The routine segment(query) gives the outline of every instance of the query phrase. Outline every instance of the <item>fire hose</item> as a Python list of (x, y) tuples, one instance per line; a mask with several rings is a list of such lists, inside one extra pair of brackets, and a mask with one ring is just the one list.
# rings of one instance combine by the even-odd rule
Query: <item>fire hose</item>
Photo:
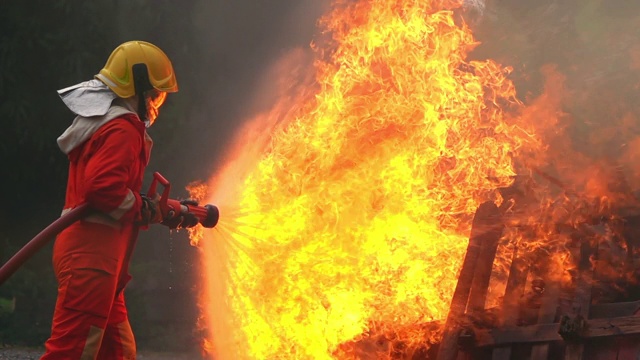
[[(45, 228), (24, 246), (0, 268), (0, 286), (11, 276), (30, 258), (59, 233), (77, 221), (83, 218), (93, 212), (92, 208), (87, 203), (83, 203), (63, 215)], [(157, 184), (160, 183), (164, 188), (158, 204), (160, 210), (166, 222), (171, 223), (171, 220), (190, 214), (196, 217), (201, 225), (206, 228), (213, 228), (217, 225), (219, 218), (219, 210), (216, 206), (208, 204), (203, 206), (196, 205), (190, 203), (184, 204), (177, 200), (169, 198), (171, 184), (160, 173), (156, 172), (146, 196), (153, 198), (156, 194)]]

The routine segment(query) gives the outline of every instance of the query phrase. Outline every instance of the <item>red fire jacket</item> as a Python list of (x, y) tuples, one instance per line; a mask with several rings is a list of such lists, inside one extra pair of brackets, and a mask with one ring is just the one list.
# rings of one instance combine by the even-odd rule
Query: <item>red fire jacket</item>
[(72, 208), (84, 202), (88, 202), (92, 208), (96, 209), (122, 224), (130, 223), (136, 216), (141, 204), (140, 193), (144, 171), (147, 164), (148, 154), (145, 145), (145, 126), (134, 114), (125, 114), (104, 124), (88, 141), (73, 150), (69, 153), (70, 166), (65, 205), (66, 210)]
[[(139, 228), (135, 223), (138, 217), (141, 204), (140, 192), (145, 168), (148, 162), (150, 146), (146, 145), (145, 125), (133, 114), (124, 114), (101, 126), (87, 141), (70, 151), (68, 155), (70, 163), (65, 204), (65, 209), (71, 209), (85, 201), (97, 212), (74, 224), (59, 234), (54, 249), (54, 265), (62, 258), (74, 253), (91, 254), (119, 260), (116, 262), (104, 262), (118, 267), (104, 270), (119, 276), (122, 288), (128, 277), (128, 263)], [(96, 234), (91, 238), (76, 235), (80, 233), (87, 234)]]

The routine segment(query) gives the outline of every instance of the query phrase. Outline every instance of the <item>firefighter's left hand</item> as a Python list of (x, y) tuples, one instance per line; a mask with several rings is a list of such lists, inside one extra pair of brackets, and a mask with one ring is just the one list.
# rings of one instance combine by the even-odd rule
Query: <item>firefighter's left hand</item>
[(160, 196), (157, 194), (151, 197), (141, 194), (141, 198), (142, 202), (138, 222), (138, 224), (144, 226), (148, 226), (148, 225), (161, 222), (163, 218), (160, 207), (159, 206)]

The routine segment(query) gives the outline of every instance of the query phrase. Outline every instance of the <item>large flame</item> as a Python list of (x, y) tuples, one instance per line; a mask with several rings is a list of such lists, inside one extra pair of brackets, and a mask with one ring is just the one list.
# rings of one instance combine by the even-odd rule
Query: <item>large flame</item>
[(322, 359), (360, 357), (369, 350), (369, 358), (387, 358), (393, 349), (355, 349), (345, 346), (376, 332), (399, 338), (407, 345), (436, 341), (440, 327), (409, 327), (445, 319), (467, 243), (472, 215), (480, 203), (487, 200), (503, 201), (496, 189), (511, 185), (516, 174), (514, 156), (535, 159), (544, 150), (537, 134), (545, 126), (506, 115), (506, 110), (518, 112), (522, 107), (507, 76), (510, 70), (492, 61), (467, 61), (467, 54), (476, 44), (469, 28), (456, 16), (460, 3), (440, 0), (380, 0), (337, 3), (320, 23), (331, 39), (315, 45), (314, 84), (305, 88), (295, 87), (296, 95), (287, 98), (245, 127), (234, 161), (212, 181), (212, 201), (220, 205), (222, 216), (218, 231), (206, 234), (202, 245), (208, 290), (204, 301), (212, 349), (220, 359)]

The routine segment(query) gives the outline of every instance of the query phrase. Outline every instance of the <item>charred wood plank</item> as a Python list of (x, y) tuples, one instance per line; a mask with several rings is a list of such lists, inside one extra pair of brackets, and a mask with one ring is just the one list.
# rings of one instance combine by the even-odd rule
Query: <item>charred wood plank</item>
[[(507, 327), (496, 329), (474, 329), (475, 347), (497, 346), (514, 344), (537, 343), (556, 341), (564, 341), (558, 331), (560, 326), (557, 322), (524, 326)], [(581, 340), (632, 335), (640, 336), (640, 316), (625, 316), (623, 317), (586, 320), (586, 324), (584, 332), (580, 336)]]
[(640, 317), (636, 316), (626, 316), (624, 317), (601, 319), (593, 319), (587, 321), (587, 327), (583, 337), (585, 338), (594, 338), (625, 335), (633, 335), (640, 334)]
[(504, 224), (501, 215), (496, 207), (493, 220), (493, 224), (483, 236), (479, 257), (477, 261), (474, 277), (471, 286), (467, 308), (467, 312), (482, 312), (485, 308), (485, 304), (492, 271), (498, 245), (504, 229)]
[[(572, 308), (573, 313), (569, 315), (574, 322), (581, 323), (588, 317), (589, 313), (592, 294), (591, 292), (593, 283), (594, 273), (591, 261), (591, 258), (597, 254), (598, 244), (597, 240), (592, 236), (588, 236), (581, 242), (580, 255), (580, 261), (578, 265), (579, 275), (576, 286)], [(583, 359), (584, 345), (582, 342), (569, 341), (565, 349), (564, 360), (579, 360)], [(590, 229), (585, 228), (584, 232), (588, 234)], [(566, 333), (563, 337), (567, 338)]]
[(589, 319), (602, 318), (610, 318), (628, 316), (635, 314), (640, 308), (640, 301), (634, 301), (632, 302), (625, 302), (611, 303), (591, 305), (589, 313)]
[(473, 219), (471, 233), (467, 250), (458, 279), (457, 285), (453, 295), (443, 334), (443, 338), (438, 351), (437, 359), (442, 360), (452, 360), (456, 359), (458, 351), (458, 334), (460, 330), (460, 322), (466, 310), (469, 299), (470, 288), (475, 274), (477, 261), (481, 251), (481, 246), (488, 236), (492, 236), (502, 224), (498, 207), (492, 202), (485, 202), (478, 207)]
[[(538, 319), (538, 323), (546, 324), (547, 323), (553, 323), (555, 319), (558, 308), (558, 302), (560, 290), (557, 281), (552, 281), (547, 277), (545, 292), (545, 296), (543, 298), (542, 305), (539, 312)], [(544, 360), (548, 359), (549, 347), (549, 343), (539, 343), (532, 346), (531, 360)]]
[[(526, 261), (523, 257), (519, 255), (517, 249), (514, 253), (503, 301), (502, 325), (507, 327), (511, 327), (517, 324), (519, 309), (519, 299), (522, 297), (529, 269)], [(493, 350), (492, 357), (493, 360), (508, 360), (511, 356), (511, 347), (498, 347)]]
[(541, 324), (525, 326), (504, 327), (504, 328), (485, 330), (487, 329), (478, 329), (474, 331), (474, 334), (477, 347), (496, 346), (501, 346), (519, 343), (530, 343), (556, 341), (563, 341), (562, 337), (558, 333), (558, 323), (549, 323), (547, 324)]

